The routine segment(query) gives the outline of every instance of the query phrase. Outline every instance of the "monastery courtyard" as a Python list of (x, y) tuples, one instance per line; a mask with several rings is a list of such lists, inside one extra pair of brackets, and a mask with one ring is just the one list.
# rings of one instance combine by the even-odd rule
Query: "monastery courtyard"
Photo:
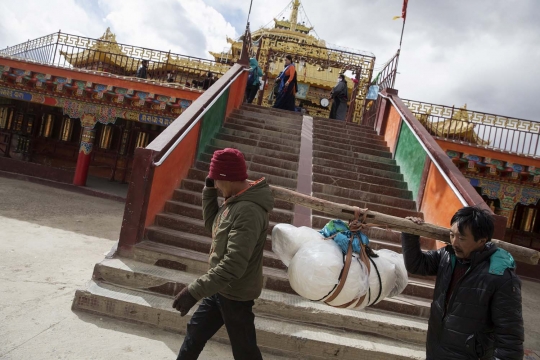
[[(70, 192), (28, 182), (0, 177), (0, 195), (4, 201), (0, 205), (0, 252), (3, 256), (0, 265), (0, 360), (33, 359), (113, 359), (117, 360), (138, 359), (174, 359), (182, 342), (182, 335), (167, 332), (163, 330), (80, 312), (71, 312), (71, 306), (76, 289), (84, 288), (94, 264), (102, 260), (117, 240), (125, 203)], [(226, 360), (233, 359), (230, 346), (210, 341), (199, 359), (204, 360), (215, 359)], [(285, 359), (274, 355), (264, 354), (264, 358), (270, 360)], [(535, 290), (540, 295), (540, 284)]]
[[(181, 344), (182, 336), (159, 329), (80, 312), (72, 312), (71, 307), (75, 290), (84, 288), (94, 264), (101, 261), (115, 243), (120, 229), (125, 203), (66, 191), (24, 181), (0, 177), (0, 197), (5, 200), (0, 206), (0, 253), (4, 254), (0, 270), (0, 360), (30, 359), (173, 359)], [(540, 298), (540, 283), (523, 280), (523, 307), (526, 331), (525, 345), (526, 349), (540, 349), (540, 329), (536, 324), (540, 323), (540, 303), (534, 300)], [(205, 348), (200, 359), (233, 359), (230, 346), (211, 341)], [(266, 360), (285, 359), (274, 355), (264, 354)]]

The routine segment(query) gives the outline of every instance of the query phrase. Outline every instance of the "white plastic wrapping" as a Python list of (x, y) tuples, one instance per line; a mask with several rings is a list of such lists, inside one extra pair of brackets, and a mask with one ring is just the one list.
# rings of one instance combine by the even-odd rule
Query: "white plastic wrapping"
[(395, 269), (396, 281), (394, 287), (387, 296), (389, 297), (393, 297), (401, 294), (408, 284), (408, 274), (404, 264), (403, 255), (392, 251), (387, 249), (382, 249), (377, 251), (377, 254), (381, 257), (391, 262), (395, 265)]
[(305, 298), (312, 300), (319, 300), (327, 295), (335, 286), (338, 282), (339, 275), (343, 267), (343, 256), (341, 250), (337, 244), (332, 241), (318, 240), (305, 243), (294, 256), (289, 265), (288, 274), (291, 287), (300, 295)]
[(304, 243), (315, 240), (323, 240), (323, 236), (317, 231), (308, 227), (298, 227), (288, 224), (277, 224), (272, 231), (272, 250), (286, 266), (289, 266), (290, 261)]
[(335, 306), (339, 306), (348, 303), (352, 300), (360, 297), (367, 293), (369, 284), (368, 283), (367, 267), (360, 260), (358, 254), (353, 254), (351, 264), (347, 278), (343, 288), (337, 297), (328, 304)]
[[(395, 270), (395, 265), (382, 257), (372, 258), (372, 259), (376, 266), (381, 279), (380, 283), (375, 266), (371, 263), (371, 268), (369, 278), (369, 283), (370, 293), (365, 298), (362, 304), (359, 308), (363, 308), (367, 306), (375, 304), (379, 302), (387, 296), (395, 286), (396, 279)], [(382, 282), (382, 290), (377, 302), (375, 302), (381, 288), (380, 284)]]
[[(328, 297), (335, 288), (339, 282), (339, 276), (344, 266), (344, 256), (339, 246), (333, 240), (324, 240), (320, 233), (308, 227), (297, 228), (288, 224), (279, 224), (274, 227), (272, 234), (272, 249), (288, 268), (289, 279), (291, 286), (300, 296), (312, 300), (320, 300)], [(373, 263), (370, 264), (371, 270), (368, 277), (366, 267), (360, 260), (358, 254), (354, 254), (347, 279), (339, 295), (329, 304), (336, 306), (345, 304), (366, 294), (365, 298), (359, 308), (363, 308), (374, 304), (380, 289), (379, 277)], [(407, 272), (405, 268), (402, 255), (389, 250), (384, 249), (375, 252), (380, 256), (372, 259), (378, 270), (382, 284), (382, 289), (377, 303), (387, 297), (395, 296), (401, 293), (408, 284)], [(349, 307), (354, 307), (357, 303), (353, 302)], [(366, 295), (369, 288), (370, 296)]]

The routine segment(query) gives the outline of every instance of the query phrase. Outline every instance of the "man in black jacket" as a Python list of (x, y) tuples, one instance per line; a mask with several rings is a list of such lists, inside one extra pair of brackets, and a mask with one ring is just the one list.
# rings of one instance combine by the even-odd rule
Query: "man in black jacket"
[(148, 60), (144, 59), (146, 60), (142, 60), (142, 63), (137, 72), (136, 77), (139, 78), (146, 79), (147, 77)]
[[(419, 236), (402, 233), (402, 243), (405, 266), (410, 273), (425, 276), (437, 276), (428, 327), (426, 354), (427, 360), (494, 359), (523, 359), (524, 353), (523, 349), (524, 333), (521, 297), (521, 282), (515, 273), (515, 263), (511, 255), (491, 242), (494, 229), (493, 219), (489, 212), (475, 207), (466, 207), (459, 210), (451, 220), (450, 239), (451, 245), (436, 251), (421, 252)], [(423, 220), (416, 218), (407, 218), (418, 224), (422, 224)]]

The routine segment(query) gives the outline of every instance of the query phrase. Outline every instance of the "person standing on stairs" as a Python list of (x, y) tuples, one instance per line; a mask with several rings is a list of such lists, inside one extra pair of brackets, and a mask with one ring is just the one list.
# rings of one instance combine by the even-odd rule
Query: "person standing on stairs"
[(260, 79), (263, 75), (262, 70), (261, 70), (257, 61), (255, 58), (250, 58), (250, 68), (245, 94), (246, 92), (246, 97), (247, 103), (251, 104), (256, 96), (260, 86)]
[(278, 76), (275, 81), (279, 83), (279, 88), (277, 97), (273, 107), (274, 108), (292, 111), (295, 111), (295, 104), (297, 88), (297, 75), (295, 70), (295, 66), (292, 60), (292, 56), (288, 54), (285, 58), (285, 63), (286, 67)]
[[(186, 360), (197, 359), (209, 339), (224, 325), (230, 338), (233, 353), (235, 360), (258, 360), (263, 358), (257, 345), (253, 310), (254, 300), (260, 296), (263, 285), (262, 263), (269, 222), (269, 212), (274, 208), (274, 199), (265, 178), (252, 182), (248, 181), (247, 169), (243, 154), (235, 149), (229, 148), (215, 151), (210, 165), (210, 169), (203, 192), (203, 216), (207, 230), (212, 233), (212, 243), (209, 260), (210, 270), (182, 290), (175, 298), (173, 305), (184, 316), (202, 298), (202, 302), (187, 325), (187, 333), (176, 360)], [(226, 199), (220, 208), (218, 203), (218, 189)]]
[[(402, 234), (403, 255), (406, 267), (410, 273), (425, 276), (436, 276), (434, 293), (428, 325), (426, 348), (426, 359), (431, 360), (489, 359), (512, 360), (523, 360), (524, 327), (522, 314), (521, 283), (515, 272), (515, 263), (511, 255), (491, 242), (494, 231), (494, 223), (490, 212), (474, 207), (464, 207), (456, 212), (451, 221), (450, 237), (451, 245), (435, 251), (422, 252), (418, 235)], [(418, 224), (422, 224), (424, 220), (416, 218), (407, 218)]]
[(345, 75), (340, 74), (337, 81), (337, 85), (333, 89), (330, 96), (333, 101), (329, 117), (330, 119), (345, 120), (347, 115), (347, 110), (348, 92), (347, 83), (345, 79)]

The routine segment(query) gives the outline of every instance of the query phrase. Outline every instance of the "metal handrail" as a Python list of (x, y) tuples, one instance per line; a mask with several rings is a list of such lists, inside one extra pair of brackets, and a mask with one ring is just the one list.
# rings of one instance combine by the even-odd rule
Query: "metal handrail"
[[(540, 157), (540, 122), (476, 111), (463, 108), (403, 99), (404, 103), (419, 120), (426, 129), (435, 137), (439, 139), (464, 143), (474, 146), (536, 158)], [(467, 129), (472, 125), (472, 134), (463, 134), (453, 131)], [(438, 125), (448, 121), (450, 126), (441, 130)]]
[(168, 72), (172, 78), (172, 83), (185, 84), (191, 87), (200, 87), (208, 70), (221, 77), (231, 66), (217, 61), (147, 48), (129, 45), (102, 38), (91, 38), (58, 32), (0, 50), (0, 55), (11, 56), (20, 59), (32, 60), (41, 63), (72, 69), (84, 69), (131, 77), (135, 76), (142, 60), (148, 60), (147, 77), (159, 81), (165, 81), (169, 79)]
[(240, 75), (244, 72), (250, 69), (243, 69), (233, 78), (229, 82), (216, 96), (203, 110), (195, 119), (192, 123), (173, 144), (160, 159), (159, 161), (153, 163), (153, 166), (157, 167), (161, 166), (168, 157), (172, 152), (185, 137), (190, 131), (200, 120), (207, 111), (219, 100), (222, 95)]

